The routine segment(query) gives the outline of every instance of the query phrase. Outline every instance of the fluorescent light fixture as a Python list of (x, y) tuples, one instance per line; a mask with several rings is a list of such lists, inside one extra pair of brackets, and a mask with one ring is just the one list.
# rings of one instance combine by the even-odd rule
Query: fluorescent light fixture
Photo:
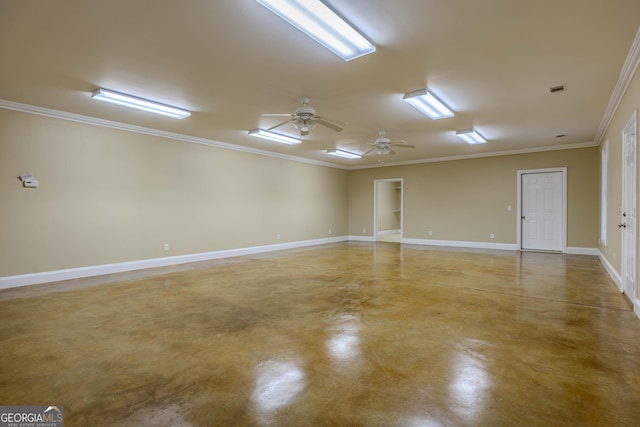
[(434, 96), (431, 92), (426, 89), (423, 89), (407, 93), (402, 98), (415, 108), (424, 114), (435, 120), (454, 116), (454, 114), (447, 106)]
[(303, 141), (299, 138), (293, 137), (262, 129), (252, 129), (254, 130), (249, 131), (249, 135), (281, 143), (292, 145), (299, 144)]
[(346, 61), (366, 55), (375, 51), (375, 46), (367, 40), (325, 4), (319, 0), (256, 0), (261, 4), (321, 44)]
[(327, 154), (339, 157), (350, 159), (358, 159), (362, 157), (360, 154), (350, 152), (338, 149), (330, 149), (325, 151)]
[(167, 105), (125, 94), (113, 91), (107, 89), (99, 88), (92, 93), (91, 98), (137, 109), (179, 119), (189, 117), (191, 113), (187, 110)]
[(474, 129), (470, 129), (468, 130), (461, 130), (456, 132), (456, 136), (457, 136), (469, 144), (483, 144), (487, 142), (485, 138), (481, 135)]

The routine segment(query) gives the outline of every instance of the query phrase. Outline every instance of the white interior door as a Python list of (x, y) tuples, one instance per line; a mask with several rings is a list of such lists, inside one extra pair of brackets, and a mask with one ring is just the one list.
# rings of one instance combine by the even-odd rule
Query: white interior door
[(521, 193), (522, 197), (521, 216), (521, 250), (560, 251), (564, 251), (564, 205), (563, 199), (564, 193), (562, 172), (543, 172), (539, 173), (526, 173), (521, 175)]
[(622, 279), (623, 291), (632, 303), (635, 303), (636, 295), (636, 272), (637, 268), (636, 259), (636, 171), (636, 132), (635, 113), (632, 118), (623, 130), (623, 182), (622, 205), (622, 217), (619, 225), (622, 231)]

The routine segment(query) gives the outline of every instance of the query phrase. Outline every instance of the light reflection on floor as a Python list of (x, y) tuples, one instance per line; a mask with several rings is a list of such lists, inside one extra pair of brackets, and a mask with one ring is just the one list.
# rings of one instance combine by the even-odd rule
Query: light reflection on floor
[(262, 363), (256, 367), (256, 376), (254, 389), (251, 398), (258, 412), (257, 416), (259, 420), (268, 420), (271, 415), (278, 410), (287, 406), (295, 402), (297, 397), (305, 389), (305, 374), (301, 368), (293, 361), (281, 361), (271, 360)]
[(476, 419), (477, 415), (483, 411), (486, 402), (488, 401), (491, 384), (491, 377), (485, 362), (485, 356), (476, 350), (485, 343), (475, 340), (466, 340), (458, 346), (457, 352), (454, 356), (450, 369), (451, 381), (449, 387), (452, 409), (465, 421), (471, 423)]
[(329, 330), (331, 336), (327, 343), (327, 350), (331, 358), (338, 363), (343, 362), (348, 362), (356, 357), (360, 354), (360, 338), (359, 336), (360, 322), (357, 316), (350, 314), (341, 314), (335, 321), (335, 322)]
[(387, 426), (634, 425), (640, 417), (640, 323), (596, 257), (437, 248), (385, 243), (343, 243), (154, 270), (109, 276), (102, 284), (95, 278), (0, 292), (0, 402), (28, 405), (43, 401), (65, 406), (66, 426), (227, 425), (364, 425)]

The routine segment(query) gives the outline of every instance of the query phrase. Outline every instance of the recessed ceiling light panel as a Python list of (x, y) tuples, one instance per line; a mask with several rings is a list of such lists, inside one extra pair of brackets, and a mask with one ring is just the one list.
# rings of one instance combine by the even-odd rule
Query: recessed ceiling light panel
[(366, 39), (325, 4), (318, 0), (256, 0), (261, 4), (321, 44), (346, 61), (366, 55), (375, 51), (375, 46)]
[(258, 128), (253, 130), (249, 131), (249, 135), (272, 141), (286, 144), (291, 145), (301, 144), (302, 140), (299, 138), (293, 137), (286, 135), (266, 130)]
[(483, 144), (487, 142), (485, 138), (481, 135), (474, 129), (470, 129), (466, 130), (461, 130), (456, 132), (456, 136), (457, 136), (464, 141), (469, 144)]
[(453, 111), (429, 91), (426, 89), (423, 89), (407, 93), (402, 98), (407, 102), (422, 113), (435, 120), (446, 118), (455, 116), (454, 115)]
[(91, 98), (119, 105), (137, 109), (174, 118), (182, 119), (190, 116), (191, 113), (187, 110), (180, 108), (168, 105), (122, 93), (106, 89), (100, 88), (92, 93)]
[(331, 149), (326, 151), (327, 154), (339, 157), (350, 159), (358, 159), (362, 157), (360, 154), (350, 152), (338, 149)]

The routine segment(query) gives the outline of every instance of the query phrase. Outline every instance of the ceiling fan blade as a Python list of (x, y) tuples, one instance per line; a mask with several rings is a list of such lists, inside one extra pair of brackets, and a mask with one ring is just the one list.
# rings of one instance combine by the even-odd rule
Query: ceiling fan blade
[(261, 116), (266, 117), (296, 117), (292, 114), (282, 113), (283, 114), (275, 113), (267, 113), (265, 114), (261, 114)]
[(391, 155), (395, 155), (397, 153), (393, 150), (392, 150), (387, 154)]
[(317, 116), (315, 118), (317, 122), (323, 125), (324, 126), (339, 132), (340, 131), (342, 130), (345, 125), (346, 127), (346, 123), (338, 120), (335, 120)]
[(404, 140), (393, 140), (388, 142), (391, 142), (389, 143), (396, 144), (410, 144), (406, 141)]
[(411, 144), (405, 143), (390, 143), (389, 145), (396, 147), (413, 148), (417, 147), (416, 146)]
[(307, 136), (309, 133), (309, 131), (307, 130), (305, 131), (301, 131), (301, 136)]
[(374, 147), (362, 154), (362, 156), (363, 156), (367, 155), (376, 150), (377, 150), (378, 147)]
[(294, 120), (295, 119), (290, 119), (275, 125), (265, 130), (270, 131), (285, 124), (290, 122)]

